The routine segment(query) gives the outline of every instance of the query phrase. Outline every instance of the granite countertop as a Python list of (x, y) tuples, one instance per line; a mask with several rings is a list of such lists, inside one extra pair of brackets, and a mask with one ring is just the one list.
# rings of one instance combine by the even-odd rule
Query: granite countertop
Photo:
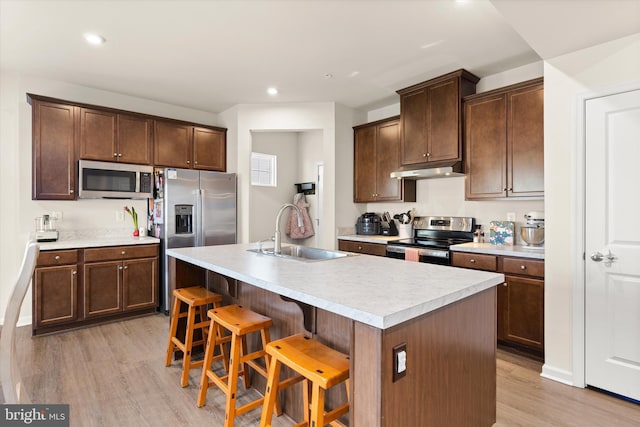
[(345, 240), (363, 242), (372, 243), (385, 244), (391, 241), (399, 240), (402, 238), (398, 236), (369, 235), (364, 235), (351, 234), (347, 235), (342, 235), (338, 236), (338, 240)]
[(510, 256), (526, 258), (540, 259), (544, 259), (544, 247), (531, 247), (516, 245), (512, 246), (498, 245), (492, 245), (488, 243), (464, 243), (450, 246), (451, 251), (479, 253), (495, 255)]
[(257, 249), (257, 244), (238, 244), (190, 248), (168, 249), (168, 255), (249, 284), (311, 305), (377, 328), (384, 329), (394, 326), (500, 284), (505, 280), (502, 274), (366, 255), (351, 254), (346, 257), (329, 260), (309, 262), (251, 252), (247, 249)]
[[(113, 246), (132, 245), (139, 245), (160, 243), (160, 239), (148, 236), (142, 237), (135, 237), (128, 233), (121, 230), (99, 229), (91, 230), (60, 231), (58, 240), (54, 242), (38, 242), (41, 251), (52, 250)], [(30, 237), (35, 241), (35, 236)]]

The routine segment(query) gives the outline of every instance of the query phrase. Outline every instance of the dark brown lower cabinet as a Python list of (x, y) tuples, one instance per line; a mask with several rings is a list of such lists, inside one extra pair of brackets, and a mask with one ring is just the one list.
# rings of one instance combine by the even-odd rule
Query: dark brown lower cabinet
[(41, 251), (35, 273), (33, 304), (33, 327), (32, 331), (34, 335), (78, 327), (103, 321), (155, 311), (158, 304), (158, 244), (78, 249), (59, 251)]
[(498, 323), (498, 340), (512, 343), (543, 351), (544, 347), (543, 341), (544, 333), (544, 280), (513, 276), (505, 276), (505, 283), (498, 288), (498, 308), (499, 312)]
[(386, 256), (386, 244), (371, 243), (355, 241), (339, 240), (339, 250), (343, 251), (359, 253), (381, 256)]
[(498, 343), (524, 350), (539, 357), (544, 355), (544, 260), (471, 253), (453, 252), (452, 259), (452, 266), (500, 272), (505, 274), (505, 282), (497, 287), (497, 337)]

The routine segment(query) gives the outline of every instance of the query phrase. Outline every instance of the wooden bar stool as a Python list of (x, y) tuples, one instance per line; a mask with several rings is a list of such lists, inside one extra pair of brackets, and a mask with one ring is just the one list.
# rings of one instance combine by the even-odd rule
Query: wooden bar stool
[[(215, 308), (222, 300), (222, 296), (218, 294), (211, 292), (202, 287), (196, 286), (197, 287), (180, 288), (173, 291), (174, 300), (167, 348), (166, 361), (166, 366), (170, 366), (172, 361), (173, 354), (177, 351), (183, 351), (183, 367), (181, 381), (181, 387), (188, 386), (189, 372), (191, 368), (202, 366), (203, 360), (191, 362), (191, 354), (193, 346), (205, 343), (210, 332), (209, 323), (206, 319), (205, 314), (209, 304), (212, 304)], [(186, 331), (184, 341), (181, 341), (177, 336), (178, 320), (187, 317)], [(216, 357), (221, 358), (225, 361), (225, 368), (227, 368), (226, 360), (229, 360), (223, 342), (219, 342), (220, 354)], [(199, 328), (202, 332), (202, 339), (194, 341), (194, 331)], [(181, 312), (181, 306), (184, 302), (187, 306), (187, 312)], [(196, 313), (199, 312), (199, 322), (195, 323)]]
[[(218, 386), (226, 395), (225, 427), (233, 427), (236, 416), (250, 411), (260, 406), (265, 398), (263, 397), (236, 408), (237, 390), (239, 376), (243, 377), (245, 389), (250, 388), (249, 366), (264, 377), (268, 377), (267, 370), (270, 358), (265, 351), (266, 346), (270, 341), (269, 329), (272, 325), (272, 320), (268, 317), (256, 313), (240, 305), (230, 305), (209, 310), (208, 315), (211, 320), (210, 328), (216, 329), (221, 327), (231, 332), (231, 342), (228, 375), (218, 376), (211, 367), (213, 360), (213, 349), (219, 344), (220, 338), (210, 333), (207, 343), (201, 380), (197, 403), (198, 408), (206, 403), (206, 396), (209, 386), (214, 385)], [(247, 354), (246, 336), (249, 334), (258, 332), (261, 336), (262, 349)], [(264, 358), (265, 364), (264, 368), (255, 361), (260, 358)], [(276, 412), (280, 413), (279, 401), (274, 403), (277, 407)]]
[[(260, 427), (270, 427), (277, 395), (280, 390), (291, 383), (279, 382), (280, 369), (283, 364), (304, 377), (303, 394), (305, 420), (295, 426), (303, 426), (320, 427), (329, 424), (333, 426), (343, 426), (337, 419), (349, 412), (349, 357), (316, 341), (302, 334), (298, 334), (271, 342), (266, 347), (267, 354), (271, 356), (271, 361), (265, 397), (260, 424)], [(325, 413), (325, 391), (343, 382), (345, 383), (347, 395), (347, 403)], [(309, 381), (311, 385), (311, 401), (309, 404)]]

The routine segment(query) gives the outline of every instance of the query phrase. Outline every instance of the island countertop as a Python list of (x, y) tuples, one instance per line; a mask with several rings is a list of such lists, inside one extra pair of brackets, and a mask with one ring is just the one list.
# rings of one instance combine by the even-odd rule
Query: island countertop
[(386, 329), (453, 303), (502, 283), (505, 279), (502, 274), (386, 258), (361, 254), (328, 260), (308, 262), (247, 251), (258, 248), (256, 244), (236, 244), (172, 249), (166, 250), (169, 256), (270, 291), (380, 329)]

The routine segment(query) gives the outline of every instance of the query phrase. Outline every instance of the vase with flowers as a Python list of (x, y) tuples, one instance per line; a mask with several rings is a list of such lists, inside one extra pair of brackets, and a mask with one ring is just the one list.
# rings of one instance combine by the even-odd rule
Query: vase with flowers
[(133, 221), (134, 229), (133, 236), (135, 237), (139, 236), (138, 220), (138, 216), (133, 205), (129, 210), (129, 207), (125, 206), (124, 209), (131, 217)]

